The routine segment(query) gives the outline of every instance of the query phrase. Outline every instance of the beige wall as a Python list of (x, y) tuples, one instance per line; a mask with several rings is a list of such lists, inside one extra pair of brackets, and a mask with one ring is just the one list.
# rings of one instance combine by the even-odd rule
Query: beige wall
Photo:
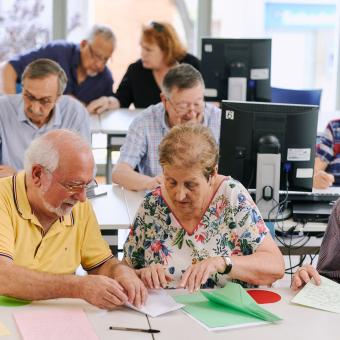
[(113, 56), (112, 61), (108, 64), (113, 74), (115, 82), (115, 89), (116, 89), (129, 64), (139, 58), (140, 52), (139, 41), (142, 24), (147, 24), (152, 21), (166, 21), (173, 23), (176, 13), (176, 9), (172, 0), (109, 0), (96, 0), (94, 3), (94, 19), (95, 23), (101, 23), (110, 26), (116, 34), (118, 43), (116, 51)]

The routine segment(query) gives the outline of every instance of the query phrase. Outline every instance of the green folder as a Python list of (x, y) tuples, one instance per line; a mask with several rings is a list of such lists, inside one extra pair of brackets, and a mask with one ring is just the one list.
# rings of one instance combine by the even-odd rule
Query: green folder
[(257, 304), (253, 299), (239, 284), (230, 282), (223, 288), (209, 292), (201, 290), (200, 292), (193, 294), (178, 295), (174, 297), (177, 302), (185, 305), (184, 310), (211, 330), (232, 328), (260, 324), (279, 321), (281, 318), (268, 311)]
[(31, 303), (31, 301), (24, 300), (18, 299), (12, 297), (2, 296), (0, 294), (0, 306), (14, 307), (26, 305)]

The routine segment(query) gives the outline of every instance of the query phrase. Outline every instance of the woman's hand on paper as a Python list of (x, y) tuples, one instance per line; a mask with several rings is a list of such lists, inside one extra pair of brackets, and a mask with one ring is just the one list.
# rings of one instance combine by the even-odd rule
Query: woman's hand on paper
[(165, 273), (165, 269), (163, 265), (159, 264), (152, 264), (149, 266), (141, 269), (137, 269), (136, 272), (139, 277), (144, 284), (147, 288), (154, 289), (165, 288), (167, 285), (168, 281), (171, 281), (172, 279), (170, 276)]
[(187, 288), (191, 293), (198, 290), (202, 284), (205, 284), (208, 279), (210, 275), (223, 270), (225, 263), (222, 257), (219, 256), (215, 257), (210, 257), (195, 264), (189, 266), (182, 276), (181, 281), (179, 285), (180, 288)]
[(293, 290), (297, 290), (301, 288), (313, 278), (316, 284), (320, 286), (321, 280), (320, 276), (319, 274), (315, 268), (311, 265), (305, 265), (301, 267), (300, 267), (295, 273), (293, 277), (292, 284), (292, 288)]

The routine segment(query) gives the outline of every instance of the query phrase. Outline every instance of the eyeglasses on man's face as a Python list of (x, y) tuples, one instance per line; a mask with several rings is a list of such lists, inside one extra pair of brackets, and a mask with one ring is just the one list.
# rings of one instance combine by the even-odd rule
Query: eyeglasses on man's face
[(170, 103), (173, 108), (178, 114), (183, 115), (189, 112), (189, 111), (193, 111), (197, 113), (201, 113), (203, 112), (205, 107), (205, 103), (204, 100), (201, 100), (193, 103), (187, 102), (183, 102), (175, 103), (168, 97), (167, 96), (166, 100)]
[(99, 62), (103, 64), (106, 64), (110, 58), (111, 57), (105, 57), (101, 55), (94, 51), (93, 46), (92, 48), (91, 44), (88, 44), (89, 49), (90, 53), (92, 59)]
[[(74, 194), (83, 192), (84, 190), (87, 191), (93, 190), (98, 187), (98, 184), (94, 178), (89, 182), (87, 183), (81, 183), (63, 182), (56, 180), (58, 184), (62, 186), (69, 194)], [(44, 168), (46, 172), (47, 172), (53, 176), (53, 174), (49, 169), (45, 168)]]
[(37, 98), (31, 94), (26, 90), (24, 90), (23, 95), (27, 101), (28, 100), (30, 103), (37, 102), (42, 106), (45, 107), (49, 107), (55, 104), (56, 100), (49, 97)]

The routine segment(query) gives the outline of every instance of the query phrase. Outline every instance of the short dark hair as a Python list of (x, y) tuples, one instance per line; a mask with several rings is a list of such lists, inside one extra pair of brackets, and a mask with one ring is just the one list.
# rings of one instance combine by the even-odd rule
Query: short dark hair
[(58, 95), (62, 95), (66, 87), (68, 79), (65, 72), (60, 65), (56, 62), (50, 59), (45, 58), (41, 58), (35, 60), (26, 66), (22, 75), (21, 81), (23, 82), (26, 78), (29, 79), (42, 79), (47, 77), (50, 75), (58, 75)]
[(192, 66), (186, 63), (182, 63), (171, 68), (165, 76), (162, 85), (162, 90), (165, 96), (169, 96), (172, 89), (175, 87), (179, 89), (189, 89), (201, 84), (204, 86), (204, 81), (200, 72)]

